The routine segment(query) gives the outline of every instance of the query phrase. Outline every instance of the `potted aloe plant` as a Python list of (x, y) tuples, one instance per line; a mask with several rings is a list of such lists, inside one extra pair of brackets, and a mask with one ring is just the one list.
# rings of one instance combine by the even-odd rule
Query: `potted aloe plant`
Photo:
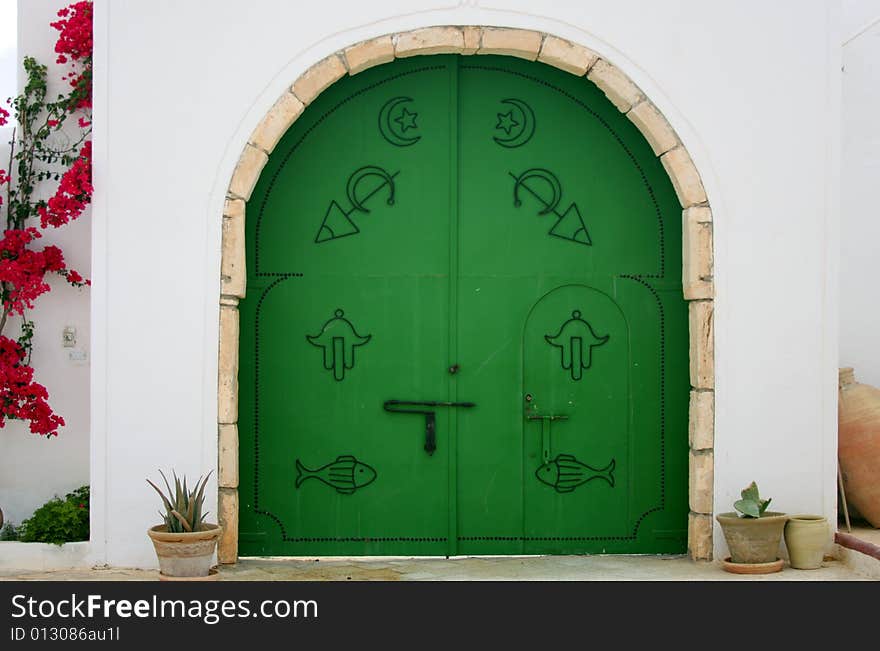
[(784, 513), (767, 511), (771, 499), (761, 499), (757, 485), (753, 480), (741, 493), (741, 499), (734, 503), (735, 511), (718, 514), (716, 518), (720, 524), (730, 551), (730, 558), (725, 560), (724, 569), (737, 573), (766, 573), (782, 570), (783, 561), (777, 556), (785, 525), (788, 518)]
[(204, 522), (207, 513), (203, 510), (205, 487), (211, 472), (197, 480), (195, 486), (189, 491), (185, 477), (181, 481), (172, 470), (174, 489), (173, 491), (165, 475), (159, 470), (168, 493), (166, 495), (153, 481), (146, 480), (161, 496), (164, 510), (159, 513), (165, 523), (149, 528), (148, 534), (152, 541), (158, 558), (161, 580), (210, 580), (217, 577), (211, 570), (213, 556), (221, 530), (220, 525)]

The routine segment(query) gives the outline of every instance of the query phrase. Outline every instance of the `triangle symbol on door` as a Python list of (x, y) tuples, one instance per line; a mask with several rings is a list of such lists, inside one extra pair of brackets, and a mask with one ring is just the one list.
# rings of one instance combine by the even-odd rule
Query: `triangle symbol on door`
[(315, 239), (315, 243), (320, 243), (359, 233), (360, 232), (356, 225), (352, 222), (348, 216), (340, 207), (334, 199), (330, 205), (317, 234)]
[(576, 203), (572, 203), (566, 211), (556, 222), (549, 232), (550, 235), (586, 245), (592, 244), (587, 228), (580, 213)]

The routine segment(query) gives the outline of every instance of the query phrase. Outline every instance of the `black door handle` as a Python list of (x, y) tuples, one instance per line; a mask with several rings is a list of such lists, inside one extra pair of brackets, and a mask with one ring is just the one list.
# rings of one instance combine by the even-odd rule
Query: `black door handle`
[(393, 413), (421, 414), (425, 416), (425, 442), (424, 449), (431, 456), (436, 449), (436, 412), (431, 409), (422, 409), (418, 407), (454, 407), (469, 408), (476, 407), (475, 403), (469, 402), (411, 401), (389, 400), (384, 402), (383, 409), (388, 412)]
[(431, 456), (436, 449), (436, 417), (434, 412), (429, 412), (425, 414), (426, 422), (424, 450)]

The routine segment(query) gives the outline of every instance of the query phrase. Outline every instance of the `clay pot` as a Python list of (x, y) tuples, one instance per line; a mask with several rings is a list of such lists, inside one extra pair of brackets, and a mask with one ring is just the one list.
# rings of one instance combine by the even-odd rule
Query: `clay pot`
[(160, 572), (159, 580), (165, 582), (193, 582), (216, 581), (220, 581), (220, 575), (218, 569), (215, 567), (210, 570), (209, 575), (205, 576), (187, 577), (169, 576)]
[(222, 529), (216, 524), (205, 524), (206, 530), (196, 532), (168, 533), (165, 525), (158, 525), (148, 529), (148, 534), (152, 541), (159, 561), (160, 573), (167, 577), (209, 577), (214, 552)]
[(716, 515), (716, 519), (720, 524), (729, 548), (732, 563), (771, 563), (778, 559), (778, 552), (784, 529), (788, 516), (782, 513), (767, 511), (759, 518), (740, 518), (736, 512), (729, 512)]
[(847, 501), (874, 527), (880, 527), (880, 483), (876, 480), (880, 472), (880, 389), (856, 382), (852, 368), (843, 368), (839, 370), (838, 441), (838, 455)]
[(790, 517), (785, 525), (784, 534), (785, 543), (788, 550), (791, 567), (798, 569), (817, 569), (821, 567), (829, 540), (829, 530), (826, 518), (818, 515), (795, 515)]

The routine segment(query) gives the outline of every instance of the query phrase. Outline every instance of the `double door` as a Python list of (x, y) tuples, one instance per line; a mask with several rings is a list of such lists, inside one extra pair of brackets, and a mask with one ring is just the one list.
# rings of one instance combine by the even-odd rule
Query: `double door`
[(680, 288), (680, 215), (669, 180), (637, 130), (588, 82), (535, 63), (497, 57), (434, 56), (398, 61), (338, 82), (314, 102), (277, 146), (248, 205), (248, 298), (241, 303), (240, 393), (241, 549), (242, 555), (422, 555), (684, 551), (686, 532), (686, 311)]

